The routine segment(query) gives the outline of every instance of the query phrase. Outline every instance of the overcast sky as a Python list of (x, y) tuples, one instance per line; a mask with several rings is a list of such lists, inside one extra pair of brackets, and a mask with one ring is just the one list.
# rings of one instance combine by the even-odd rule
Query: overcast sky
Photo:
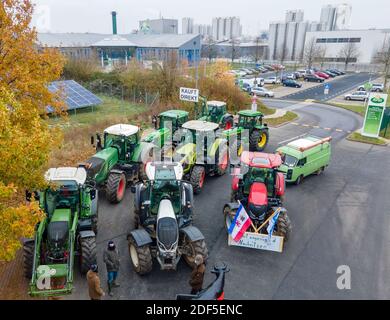
[(163, 18), (175, 18), (179, 20), (179, 31), (181, 31), (181, 17), (193, 17), (196, 24), (211, 24), (212, 17), (219, 16), (240, 16), (244, 34), (254, 35), (261, 30), (268, 30), (269, 21), (284, 20), (285, 11), (291, 9), (304, 9), (304, 20), (319, 20), (321, 7), (327, 4), (337, 4), (346, 2), (352, 5), (351, 27), (355, 29), (372, 28), (390, 28), (390, 5), (389, 0), (351, 0), (347, 1), (327, 0), (201, 0), (194, 1), (176, 0), (144, 0), (140, 1), (124, 0), (32, 0), (37, 6), (33, 21), (40, 31), (61, 32), (84, 32), (111, 33), (111, 21), (110, 12), (114, 10), (118, 12), (118, 33), (128, 33), (137, 28), (139, 20), (150, 18), (159, 18), (160, 14)]

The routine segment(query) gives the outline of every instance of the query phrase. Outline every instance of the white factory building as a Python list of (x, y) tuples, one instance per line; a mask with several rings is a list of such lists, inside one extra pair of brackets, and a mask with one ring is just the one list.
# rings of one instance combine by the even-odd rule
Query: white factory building
[(345, 58), (342, 57), (341, 50), (349, 43), (354, 43), (357, 51), (357, 56), (350, 61), (351, 63), (364, 64), (370, 64), (374, 62), (374, 58), (377, 52), (383, 48), (383, 46), (388, 39), (390, 40), (390, 29), (367, 29), (365, 30), (347, 30), (327, 31), (307, 32), (306, 35), (305, 46), (312, 41), (311, 39), (315, 38), (315, 43), (326, 50), (325, 58), (325, 62), (345, 62)]

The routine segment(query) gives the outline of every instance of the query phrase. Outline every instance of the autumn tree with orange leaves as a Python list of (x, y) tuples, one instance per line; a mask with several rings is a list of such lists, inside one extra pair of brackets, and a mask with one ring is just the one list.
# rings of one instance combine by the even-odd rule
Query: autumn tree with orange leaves
[(37, 35), (35, 29), (30, 27), (33, 10), (33, 6), (29, 0), (2, 0), (0, 6), (0, 260), (11, 260), (20, 246), (20, 239), (24, 237), (33, 237), (35, 224), (41, 220), (43, 214), (39, 209), (36, 202), (27, 203), (24, 198), (25, 190), (36, 190), (46, 185), (43, 176), (51, 150), (59, 143), (60, 133), (49, 128), (46, 122), (42, 117), (48, 105), (60, 108), (59, 99), (47, 89), (48, 83), (59, 78), (63, 67), (63, 58), (58, 52), (45, 48), (40, 50), (37, 44)]

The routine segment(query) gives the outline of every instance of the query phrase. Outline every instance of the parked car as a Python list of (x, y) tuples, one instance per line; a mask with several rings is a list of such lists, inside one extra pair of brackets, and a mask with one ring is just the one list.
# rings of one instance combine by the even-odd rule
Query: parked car
[(262, 66), (270, 71), (274, 71), (275, 70), (272, 66), (268, 65), (266, 65)]
[(273, 64), (272, 66), (274, 70), (281, 70), (285, 69), (285, 66), (284, 66), (280, 64)]
[(289, 73), (285, 75), (284, 78), (286, 79), (295, 80), (297, 79), (295, 74), (293, 73)]
[[(383, 92), (384, 88), (384, 85), (382, 84), (372, 84), (372, 86), (370, 90), (372, 92)], [(357, 91), (363, 91), (365, 92), (366, 90), (364, 86), (362, 85), (358, 87)]]
[(256, 94), (257, 96), (268, 97), (274, 97), (274, 92), (271, 91), (266, 89), (267, 88), (259, 87), (253, 87), (251, 90), (251, 95), (252, 95)]
[(351, 100), (366, 101), (368, 99), (368, 95), (370, 95), (365, 91), (358, 91), (345, 95), (344, 99), (347, 100)]
[(250, 93), (251, 91), (251, 85), (248, 83), (243, 83), (242, 85), (242, 89), (245, 93), (246, 92)]
[(304, 78), (304, 81), (309, 82), (324, 82), (325, 80), (325, 79), (318, 76), (314, 74), (310, 75), (306, 75)]
[(264, 81), (265, 84), (280, 84), (280, 79), (277, 77), (267, 77), (269, 78), (265, 78)]
[(337, 75), (338, 74), (334, 73), (328, 69), (324, 71), (323, 72), (327, 74), (331, 77), (336, 77)]
[(307, 71), (302, 69), (303, 70), (297, 70), (296, 72), (299, 76), (299, 78), (304, 78), (304, 77), (307, 73)]
[(330, 77), (329, 75), (323, 72), (319, 71), (320, 72), (316, 72), (315, 75), (324, 79), (329, 79)]
[(283, 86), (290, 87), (301, 88), (302, 86), (303, 85), (294, 80), (288, 79), (286, 79), (282, 81)]
[(342, 75), (346, 73), (340, 71), (336, 69), (329, 69), (329, 71), (336, 74), (337, 75)]

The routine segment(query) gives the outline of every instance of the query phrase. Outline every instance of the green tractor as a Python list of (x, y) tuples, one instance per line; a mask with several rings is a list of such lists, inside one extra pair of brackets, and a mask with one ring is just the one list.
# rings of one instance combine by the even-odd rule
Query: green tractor
[[(182, 140), (180, 144), (176, 149), (174, 155), (174, 159), (180, 162), (183, 167), (185, 180), (191, 182), (195, 194), (199, 194), (203, 187), (206, 175), (213, 176), (221, 176), (225, 174), (228, 168), (228, 160), (229, 160), (227, 144), (227, 140), (218, 136), (217, 132), (219, 128), (218, 124), (210, 122), (197, 120), (191, 120), (182, 125)], [(209, 135), (215, 139), (208, 139)], [(202, 146), (203, 150), (196, 150)]]
[[(103, 143), (99, 134), (97, 134), (96, 154), (90, 158), (83, 164), (87, 171), (88, 177), (96, 181), (97, 186), (104, 189), (108, 200), (112, 203), (118, 203), (123, 199), (127, 183), (132, 183), (146, 178), (145, 171), (146, 163), (153, 160), (159, 153), (159, 147), (152, 143), (141, 141), (138, 127), (126, 124), (116, 124), (104, 130), (104, 139)], [(91, 143), (94, 144), (94, 137), (91, 137)]]
[(216, 123), (223, 129), (226, 130), (233, 128), (233, 116), (227, 112), (227, 106), (225, 102), (217, 101), (206, 101), (205, 97), (200, 97), (201, 101), (201, 110), (198, 110), (198, 104), (196, 104), (196, 118), (201, 121), (206, 121)]
[(183, 124), (188, 121), (189, 115), (188, 111), (180, 110), (169, 110), (159, 114), (158, 117), (153, 117), (154, 120), (153, 123), (156, 130), (147, 135), (142, 141), (156, 145), (160, 147), (167, 156), (172, 156), (172, 153), (175, 147), (178, 143), (175, 139), (175, 132), (180, 129)]
[(243, 150), (242, 145), (241, 136), (244, 130), (249, 130), (249, 151), (258, 152), (263, 151), (266, 147), (268, 143), (269, 139), (269, 129), (267, 124), (263, 124), (263, 114), (258, 111), (247, 110), (243, 110), (238, 112), (239, 119), (238, 120), (238, 124), (233, 128), (229, 130), (225, 130), (222, 134), (226, 137), (237, 136), (238, 144), (237, 148), (239, 157)]
[(206, 262), (208, 255), (208, 250), (202, 233), (192, 224), (193, 218), (193, 190), (191, 184), (181, 180), (183, 175), (183, 168), (179, 163), (153, 162), (147, 164), (146, 170), (149, 180), (137, 184), (131, 188), (135, 196), (134, 204), (135, 224), (135, 229), (127, 235), (130, 257), (134, 270), (142, 276), (152, 271), (153, 257), (157, 259), (162, 270), (175, 270), (182, 256), (191, 267), (195, 267), (195, 255), (201, 254)]
[(67, 167), (49, 169), (45, 176), (50, 185), (46, 190), (38, 192), (36, 196), (42, 209), (47, 216), (37, 225), (34, 239), (23, 239), (24, 263), (24, 274), (30, 280), (29, 293), (32, 296), (59, 296), (71, 293), (73, 286), (73, 273), (75, 257), (79, 257), (80, 270), (84, 275), (89, 269), (91, 264), (96, 263), (96, 243), (98, 208), (98, 195), (94, 185), (87, 183), (87, 174), (84, 168), (71, 168)]

